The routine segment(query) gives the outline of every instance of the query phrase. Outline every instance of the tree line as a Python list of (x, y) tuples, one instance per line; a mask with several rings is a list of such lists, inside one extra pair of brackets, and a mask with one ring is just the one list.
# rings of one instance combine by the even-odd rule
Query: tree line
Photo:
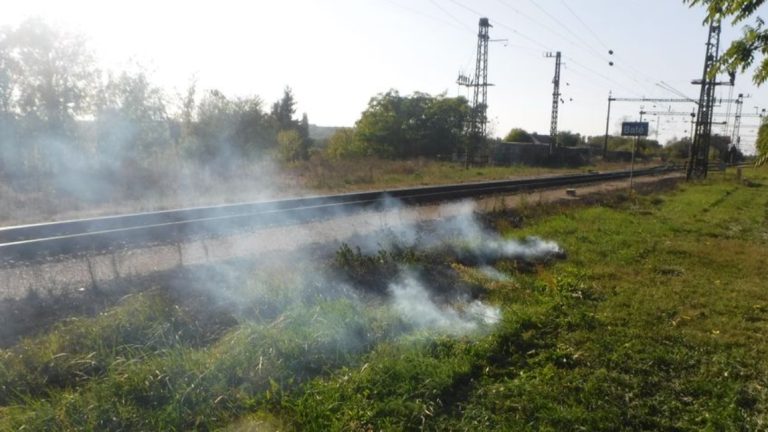
[(12, 27), (0, 29), (0, 181), (17, 186), (48, 181), (60, 185), (83, 183), (83, 174), (96, 181), (154, 175), (160, 170), (168, 170), (181, 161), (197, 162), (208, 170), (225, 172), (234, 165), (265, 157), (294, 162), (309, 158), (313, 152), (332, 158), (377, 157), (385, 158), (446, 157), (462, 151), (467, 145), (463, 133), (470, 109), (466, 98), (420, 93), (404, 96), (393, 90), (373, 96), (353, 128), (340, 129), (329, 139), (316, 143), (310, 138), (308, 115), (296, 116), (296, 100), (290, 88), (285, 88), (282, 98), (267, 106), (259, 96), (231, 97), (216, 89), (201, 91), (193, 80), (180, 94), (171, 94), (152, 83), (148, 73), (140, 67), (117, 73), (99, 69), (84, 37), (57, 29), (37, 18)]
[(84, 38), (57, 29), (40, 20), (32, 19), (14, 28), (0, 28), (0, 178), (11, 184), (24, 183), (31, 179), (60, 178), (69, 174), (132, 171), (181, 160), (199, 161), (210, 167), (224, 167), (231, 162), (271, 154), (289, 161), (306, 158), (311, 145), (308, 116), (296, 118), (295, 99), (290, 88), (285, 88), (283, 97), (267, 109), (259, 96), (231, 97), (214, 88), (200, 93), (193, 81), (183, 94), (171, 95), (153, 83), (143, 69), (115, 73), (98, 69)]

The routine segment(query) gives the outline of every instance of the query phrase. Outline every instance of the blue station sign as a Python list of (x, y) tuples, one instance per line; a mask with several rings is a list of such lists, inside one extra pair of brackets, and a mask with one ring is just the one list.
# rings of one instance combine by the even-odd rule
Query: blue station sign
[(621, 136), (647, 136), (649, 129), (649, 122), (623, 122)]

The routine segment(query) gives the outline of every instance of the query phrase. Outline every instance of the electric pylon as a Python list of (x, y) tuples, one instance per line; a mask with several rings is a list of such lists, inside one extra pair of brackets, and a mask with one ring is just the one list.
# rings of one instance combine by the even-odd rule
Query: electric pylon
[(480, 18), (477, 46), (476, 65), (475, 74), (471, 79), (460, 74), (457, 84), (473, 88), (473, 94), (471, 110), (467, 127), (467, 133), (470, 141), (465, 156), (465, 166), (469, 166), (471, 150), (478, 147), (485, 137), (487, 122), (487, 99), (488, 87), (493, 84), (488, 84), (488, 58), (489, 30), (492, 26), (489, 22), (489, 18)]
[(554, 54), (550, 52), (544, 55), (548, 58), (555, 58), (555, 72), (553, 80), (553, 93), (550, 132), (551, 139), (550, 150), (550, 154), (553, 153), (557, 144), (557, 128), (558, 116), (559, 102), (561, 94), (559, 89), (560, 85), (561, 54), (562, 52), (558, 51)]
[(736, 146), (737, 149), (740, 150), (740, 128), (742, 116), (743, 105), (744, 103), (743, 98), (743, 94), (739, 94), (736, 103), (736, 107), (734, 119), (734, 123), (731, 138), (731, 143)]
[[(690, 151), (686, 175), (687, 179), (694, 177), (703, 178), (707, 177), (712, 125), (713, 110), (715, 101), (715, 89), (717, 85), (725, 83), (716, 82), (716, 77), (710, 73), (719, 56), (719, 48), (721, 28), (719, 21), (710, 23), (706, 48), (705, 59), (701, 81), (694, 81), (694, 84), (700, 84), (701, 86), (694, 136)], [(733, 74), (730, 82), (733, 83)]]

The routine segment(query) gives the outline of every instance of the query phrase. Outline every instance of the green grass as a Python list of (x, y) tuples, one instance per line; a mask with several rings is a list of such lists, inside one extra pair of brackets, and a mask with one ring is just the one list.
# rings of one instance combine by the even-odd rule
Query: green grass
[(580, 172), (595, 170), (614, 170), (627, 168), (627, 163), (598, 162), (594, 165), (582, 167), (541, 167), (521, 165), (503, 166), (482, 166), (465, 169), (462, 163), (458, 163), (420, 159), (399, 161), (372, 158), (356, 160), (332, 160), (320, 158), (285, 166), (285, 174), (283, 181), (294, 179), (297, 185), (307, 189), (329, 192), (339, 192), (419, 186), (507, 179), (517, 177), (523, 177)]
[(567, 260), (536, 266), (518, 266), (509, 261), (496, 264), (510, 278), (493, 281), (476, 268), (453, 263), (450, 256), (408, 251), (383, 252), (370, 256), (342, 247), (331, 266), (353, 284), (375, 283), (405, 264), (442, 268), (441, 278), (453, 277), (455, 284), (481, 288), (486, 301), (502, 307), (503, 318), (496, 326), (453, 337), (408, 327), (376, 293), (366, 302), (306, 292), (292, 276), (255, 273), (239, 293), (250, 292), (235, 313), (224, 314), (205, 299), (183, 303), (160, 288), (132, 296), (98, 317), (68, 319), (49, 331), (0, 352), (0, 430), (204, 430), (226, 427), (230, 430), (669, 430), (766, 430), (768, 426), (768, 300), (768, 172), (747, 170), (750, 186), (721, 178), (682, 186), (676, 191), (566, 210), (527, 208), (523, 228), (509, 229), (504, 213), (489, 221), (510, 236), (536, 235), (558, 241), (568, 253)]

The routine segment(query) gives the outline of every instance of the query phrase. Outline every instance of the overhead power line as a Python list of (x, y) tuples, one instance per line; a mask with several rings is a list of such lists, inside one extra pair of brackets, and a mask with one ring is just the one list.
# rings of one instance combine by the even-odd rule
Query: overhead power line
[(570, 27), (563, 23), (540, 5), (533, 0), (528, 0), (532, 4), (543, 13), (558, 25), (573, 36), (573, 38), (581, 43), (586, 49), (590, 51), (599, 58), (607, 62), (608, 60), (603, 55), (588, 43), (583, 40), (579, 35), (570, 29)]
[(567, 3), (565, 0), (560, 0), (563, 5), (582, 25), (595, 39), (598, 43), (602, 45), (606, 51), (610, 51), (612, 49), (608, 45), (604, 43), (601, 39), (592, 29), (592, 28), (583, 21)]
[(570, 63), (582, 68), (603, 79), (615, 85), (620, 87), (628, 92), (636, 95), (641, 96), (635, 89), (632, 89), (617, 81), (611, 78), (606, 75), (599, 72), (578, 62), (574, 59), (569, 56), (565, 58), (567, 58)]
[[(503, 5), (512, 10), (526, 20), (542, 28), (577, 48), (584, 50), (588, 54), (604, 64), (609, 64), (615, 67), (619, 73), (635, 83), (641, 90), (649, 93), (653, 93), (651, 83), (656, 80), (652, 79), (644, 81), (637, 76), (638, 73), (642, 75), (649, 76), (638, 71), (626, 62), (614, 63), (613, 58), (609, 58), (590, 43), (576, 33), (568, 26), (540, 5), (531, 0), (531, 3), (559, 27), (564, 29), (569, 32), (571, 36), (566, 36), (526, 14), (511, 5), (505, 0), (496, 0)], [(590, 32), (594, 33), (575, 13), (572, 9), (568, 9)], [(606, 51), (612, 56), (614, 56), (613, 51), (606, 46)], [(627, 67), (623, 67), (625, 63)]]
[[(575, 11), (566, 4), (564, 0), (561, 1), (567, 9), (598, 42), (607, 51), (611, 58), (606, 57), (604, 53), (602, 54), (588, 42), (582, 38), (569, 27), (533, 0), (528, 0), (535, 6), (572, 35), (594, 56), (602, 61), (608, 62), (613, 66), (620, 70), (621, 73), (647, 91), (651, 89), (650, 84), (658, 80), (648, 74), (641, 71), (634, 67), (621, 56), (613, 51), (597, 34), (585, 21), (581, 19)], [(641, 75), (645, 77), (645, 83), (636, 75)]]
[[(441, 23), (463, 31), (467, 31), (467, 27), (461, 26), (454, 23), (435, 16), (413, 8), (402, 4), (397, 2), (393, 0), (384, 0), (387, 2), (397, 7), (410, 12)], [(470, 30), (471, 31), (474, 33), (474, 31)]]
[(698, 101), (697, 101), (683, 93), (664, 81), (659, 81), (661, 82), (656, 83), (657, 86), (682, 98), (687, 100), (692, 103), (698, 104)]
[[(639, 95), (640, 93), (611, 78), (606, 75), (601, 73), (590, 67), (586, 66), (569, 56), (567, 58), (569, 62), (602, 79), (631, 93)], [(491, 21), (498, 27), (512, 32), (516, 35), (531, 42), (546, 51), (554, 51), (550, 47), (536, 39), (531, 37), (508, 25), (498, 20), (495, 19)], [(449, 0), (450, 2), (463, 9), (478, 16), (484, 16), (486, 15), (477, 10), (464, 4), (457, 0)], [(547, 27), (540, 24), (538, 24), (545, 28)], [(600, 58), (599, 53), (597, 58)]]
[(464, 22), (460, 20), (443, 7), (435, 0), (429, 0), (431, 4), (432, 4), (459, 25), (467, 30), (473, 34), (475, 30), (469, 26)]
[[(505, 29), (512, 32), (517, 35), (531, 42), (540, 47), (546, 51), (551, 50), (550, 48), (539, 41), (519, 31), (513, 27), (506, 24), (498, 20), (492, 19), (493, 23), (497, 26)], [(449, 0), (450, 2), (463, 9), (479, 17), (483, 17), (488, 15), (482, 13), (477, 10), (470, 7), (456, 0)]]

